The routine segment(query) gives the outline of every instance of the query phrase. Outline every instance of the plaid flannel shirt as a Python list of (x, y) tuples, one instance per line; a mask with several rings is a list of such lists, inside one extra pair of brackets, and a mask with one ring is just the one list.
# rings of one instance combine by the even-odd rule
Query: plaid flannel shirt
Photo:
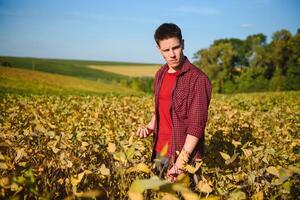
[[(212, 89), (211, 84), (207, 76), (198, 68), (191, 64), (186, 57), (184, 63), (180, 70), (175, 82), (174, 88), (172, 93), (171, 106), (170, 112), (172, 121), (172, 137), (170, 161), (174, 163), (177, 156), (176, 151), (180, 152), (184, 145), (187, 134), (192, 135), (200, 139), (192, 154), (192, 158), (202, 158), (204, 150), (204, 136), (205, 128), (208, 116), (208, 111)], [(165, 63), (157, 72), (155, 76), (154, 85), (155, 107), (155, 115), (156, 117), (153, 141), (153, 147), (152, 160), (156, 157), (155, 147), (157, 142), (159, 125), (159, 121), (158, 102), (160, 89), (164, 75), (168, 70), (169, 66)]]

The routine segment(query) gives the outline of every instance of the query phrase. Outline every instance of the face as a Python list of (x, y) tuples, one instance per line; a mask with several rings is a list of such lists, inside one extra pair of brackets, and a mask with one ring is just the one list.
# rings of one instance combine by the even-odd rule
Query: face
[(182, 39), (181, 43), (178, 38), (174, 37), (173, 37), (171, 38), (170, 38), (159, 41), (159, 45), (157, 46), (160, 52), (167, 63), (169, 67), (175, 69), (175, 70), (179, 68), (184, 56), (183, 53), (184, 46), (184, 42)]

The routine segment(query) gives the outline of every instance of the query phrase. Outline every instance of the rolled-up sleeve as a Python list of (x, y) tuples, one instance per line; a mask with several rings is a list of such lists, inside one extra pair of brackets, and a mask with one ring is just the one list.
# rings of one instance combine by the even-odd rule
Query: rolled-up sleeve
[(202, 138), (204, 135), (205, 128), (208, 116), (208, 110), (210, 102), (212, 89), (211, 84), (209, 80), (206, 76), (198, 76), (193, 85), (193, 87), (191, 91), (189, 104), (188, 108), (188, 121), (187, 134), (192, 135), (198, 138)]

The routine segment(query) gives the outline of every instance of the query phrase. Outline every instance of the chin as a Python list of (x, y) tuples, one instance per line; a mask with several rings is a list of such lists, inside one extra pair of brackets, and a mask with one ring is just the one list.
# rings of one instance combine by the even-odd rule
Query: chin
[(176, 68), (180, 65), (176, 63), (177, 64), (172, 63), (168, 64), (168, 65), (173, 68)]

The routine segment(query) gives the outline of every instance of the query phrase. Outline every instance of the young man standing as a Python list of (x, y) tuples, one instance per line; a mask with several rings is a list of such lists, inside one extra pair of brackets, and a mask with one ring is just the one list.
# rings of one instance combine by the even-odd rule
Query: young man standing
[(183, 166), (192, 159), (200, 158), (203, 156), (204, 140), (204, 134), (208, 113), (208, 109), (211, 96), (211, 84), (207, 76), (198, 68), (193, 65), (183, 54), (184, 44), (180, 28), (176, 25), (172, 23), (164, 23), (157, 28), (154, 36), (158, 49), (166, 62), (158, 71), (155, 76), (154, 84), (155, 106), (155, 112), (147, 126), (139, 128), (136, 134), (141, 137), (146, 137), (153, 132), (154, 134), (152, 160), (158, 156), (162, 151), (164, 146), (167, 146), (167, 153), (161, 162), (167, 169), (167, 179), (171, 181), (175, 181), (177, 176), (183, 172)]

